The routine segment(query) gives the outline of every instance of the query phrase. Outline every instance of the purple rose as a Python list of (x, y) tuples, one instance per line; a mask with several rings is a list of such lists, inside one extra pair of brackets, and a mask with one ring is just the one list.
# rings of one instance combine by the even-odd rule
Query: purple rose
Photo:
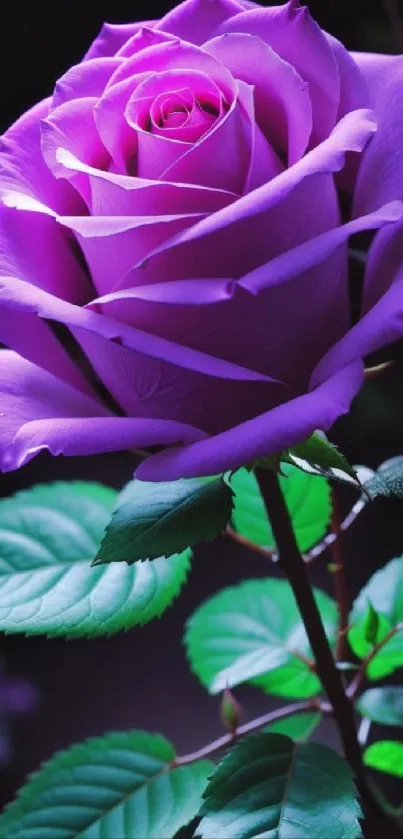
[[(400, 157), (403, 101), (401, 59), (396, 59), (395, 108), (384, 100), (392, 59), (355, 58), (322, 30), (296, 1), (268, 9), (237, 0), (185, 0), (159, 21), (105, 26), (81, 63), (68, 71), (57, 84), (54, 95), (25, 114), (4, 136), (1, 149), (1, 199), (0, 340), (5, 344), (0, 369), (0, 461), (3, 471), (17, 468), (44, 448), (55, 454), (82, 455), (132, 448), (163, 447), (143, 462), (136, 473), (145, 481), (218, 473), (298, 443), (316, 429), (326, 429), (349, 407), (363, 380), (363, 356), (401, 334), (403, 301), (386, 275), (377, 243), (399, 228), (403, 187), (403, 161)], [(349, 235), (386, 226), (376, 238), (365, 285), (361, 320), (351, 325), (348, 273)], [(341, 215), (338, 189), (350, 193), (358, 180), (353, 211)], [(394, 157), (393, 170), (385, 175), (385, 151)], [(366, 82), (367, 71), (380, 80), (377, 90)], [(377, 127), (372, 107), (380, 116), (380, 137), (371, 139)]]

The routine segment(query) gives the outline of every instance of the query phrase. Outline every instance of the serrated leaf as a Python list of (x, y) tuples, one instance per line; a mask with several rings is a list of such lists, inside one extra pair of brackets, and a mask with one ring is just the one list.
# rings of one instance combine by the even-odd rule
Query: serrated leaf
[(368, 690), (362, 694), (357, 703), (357, 709), (361, 715), (369, 719), (373, 722), (380, 724), (394, 726), (403, 726), (403, 687), (387, 686), (388, 687), (374, 688)]
[(384, 740), (372, 744), (364, 751), (364, 764), (381, 772), (397, 776), (403, 779), (403, 743), (391, 740)]
[[(349, 642), (355, 654), (361, 658), (366, 657), (373, 647), (365, 638), (365, 622), (369, 600), (378, 613), (379, 621), (377, 636), (378, 643), (384, 639), (391, 629), (403, 621), (403, 556), (392, 560), (384, 567), (375, 573), (359, 594), (353, 606), (349, 621), (351, 628), (348, 634)], [(378, 679), (388, 675), (401, 666), (403, 661), (403, 632), (399, 631), (388, 641), (375, 656), (369, 665), (367, 672), (369, 677), (373, 679)]]
[(189, 550), (168, 560), (163, 558), (129, 567), (122, 565), (91, 567), (91, 562), (97, 551), (117, 493), (99, 484), (78, 482), (39, 485), (20, 493), (0, 503), (0, 632), (75, 636), (108, 634), (142, 624), (160, 615), (177, 595), (188, 573), (190, 554)]
[(319, 724), (321, 720), (321, 714), (315, 711), (308, 711), (306, 712), (296, 713), (288, 717), (276, 721), (265, 727), (264, 731), (270, 733), (283, 734), (295, 741), (303, 742), (307, 740)]
[(230, 518), (232, 506), (232, 491), (226, 480), (222, 476), (212, 479), (198, 478), (156, 483), (133, 480), (123, 490), (119, 497), (94, 564), (124, 561), (129, 563), (164, 556), (168, 557), (200, 542), (212, 540), (224, 530)]
[(283, 735), (261, 734), (249, 738), (233, 748), (221, 763), (210, 781), (204, 794), (205, 800), (201, 813), (203, 817), (196, 834), (204, 839), (215, 837), (222, 839), (251, 839), (262, 836), (284, 839), (295, 837), (314, 839), (356, 839), (362, 835), (358, 819), (361, 815), (351, 772), (346, 761), (328, 747), (314, 743), (297, 744)]
[(295, 446), (288, 450), (283, 459), (288, 462), (292, 463), (299, 468), (311, 474), (321, 475), (327, 478), (340, 481), (357, 487), (361, 486), (354, 467), (350, 465), (346, 458), (334, 445), (329, 442), (323, 434), (315, 433), (305, 441)]
[[(292, 521), (300, 550), (304, 552), (318, 542), (325, 534), (331, 514), (330, 491), (326, 479), (309, 475), (288, 464), (284, 464), (279, 480)], [(257, 479), (253, 473), (241, 468), (231, 476), (231, 485), (235, 493), (232, 519), (234, 528), (241, 534), (255, 543), (271, 549), (275, 548), (275, 541)]]
[(101, 839), (161, 839), (169, 839), (198, 812), (201, 802), (201, 796), (208, 777), (214, 767), (209, 761), (203, 761), (168, 771), (175, 754), (171, 744), (163, 737), (139, 731), (123, 733), (111, 733), (102, 738), (94, 738), (57, 754), (29, 779), (20, 791), (18, 797), (0, 817), (0, 834), (3, 839)]
[[(306, 660), (311, 654), (308, 640), (290, 586), (286, 581), (278, 579), (255, 579), (223, 590), (202, 605), (193, 615), (188, 624), (185, 639), (187, 654), (194, 672), (211, 693), (217, 693), (225, 688), (249, 681), (270, 693), (292, 698), (306, 698), (320, 691), (320, 681), (310, 669)], [(337, 605), (323, 592), (315, 589), (315, 594), (328, 637), (334, 642), (337, 630)]]

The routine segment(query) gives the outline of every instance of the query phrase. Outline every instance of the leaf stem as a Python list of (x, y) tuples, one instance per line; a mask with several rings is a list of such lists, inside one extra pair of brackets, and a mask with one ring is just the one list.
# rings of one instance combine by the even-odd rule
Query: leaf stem
[(399, 622), (388, 632), (382, 640), (375, 644), (367, 656), (363, 659), (357, 672), (354, 678), (351, 682), (347, 690), (347, 694), (350, 700), (355, 700), (360, 691), (365, 678), (367, 669), (369, 665), (378, 653), (398, 632), (403, 630), (403, 622)]
[(262, 556), (266, 559), (272, 559), (275, 554), (268, 549), (250, 540), (239, 533), (230, 525), (227, 525), (223, 534), (235, 541), (242, 546)]
[(279, 720), (284, 719), (289, 716), (303, 712), (312, 711), (317, 711), (323, 714), (327, 714), (331, 712), (330, 706), (317, 699), (292, 703), (282, 708), (280, 708), (256, 718), (238, 727), (235, 734), (231, 732), (220, 737), (208, 744), (195, 751), (185, 755), (176, 757), (173, 761), (173, 766), (180, 766), (192, 763), (211, 755), (220, 750), (234, 743), (238, 738)]
[(348, 626), (348, 595), (346, 582), (341, 524), (342, 522), (338, 495), (336, 490), (333, 486), (332, 493), (332, 520), (331, 527), (332, 531), (336, 537), (332, 545), (332, 557), (334, 588), (335, 595), (339, 616), (339, 623), (335, 654), (336, 661), (341, 661), (345, 659), (347, 654), (346, 634)]
[(340, 674), (336, 666), (326, 635), (309, 579), (306, 566), (299, 551), (291, 522), (277, 476), (273, 471), (261, 469), (256, 473), (267, 509), (280, 557), (280, 563), (292, 588), (308, 637), (316, 662), (316, 671), (331, 704), (346, 757), (356, 777), (357, 787), (364, 805), (370, 812), (373, 808), (374, 803), (366, 782), (360, 747), (358, 742), (353, 707), (344, 689)]

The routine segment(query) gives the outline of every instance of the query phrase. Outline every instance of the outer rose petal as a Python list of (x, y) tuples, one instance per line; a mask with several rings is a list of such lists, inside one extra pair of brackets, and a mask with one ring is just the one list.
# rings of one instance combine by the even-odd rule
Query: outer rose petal
[(138, 216), (142, 213), (146, 215), (157, 215), (163, 207), (168, 207), (173, 214), (204, 213), (213, 213), (235, 200), (237, 196), (231, 192), (209, 188), (199, 185), (151, 180), (101, 171), (87, 165), (62, 148), (57, 151), (57, 160), (63, 168), (88, 175), (91, 191), (91, 203), (93, 216)]
[(64, 103), (78, 98), (87, 97), (95, 97), (100, 96), (103, 92), (105, 87), (111, 76), (121, 64), (121, 58), (105, 57), (82, 62), (70, 68), (56, 83), (52, 101), (52, 109), (56, 108)]
[(0, 428), (0, 471), (8, 471), (20, 467), (43, 449), (49, 449), (53, 455), (86, 455), (159, 444), (194, 441), (203, 438), (203, 433), (184, 424), (155, 419), (135, 419), (111, 416), (94, 400), (80, 394), (70, 387), (11, 352), (3, 350), (0, 355), (0, 397), (2, 409), (2, 422)]
[(340, 101), (340, 79), (334, 54), (323, 32), (311, 17), (307, 8), (299, 6), (298, 2), (291, 1), (282, 6), (251, 9), (234, 16), (217, 28), (214, 35), (220, 35), (229, 32), (243, 32), (258, 36), (286, 61), (293, 66), (302, 78), (308, 82), (313, 109), (313, 132), (310, 145), (314, 145), (327, 137), (335, 125)]
[(217, 27), (231, 17), (242, 11), (242, 4), (234, 0), (185, 0), (170, 11), (156, 23), (154, 28), (176, 35), (183, 39), (198, 45), (203, 44), (212, 34)]
[(371, 105), (375, 111), (378, 127), (376, 134), (363, 157), (358, 175), (354, 199), (354, 213), (359, 215), (377, 208), (388, 201), (403, 197), (402, 137), (403, 133), (403, 56), (390, 56), (363, 54), (352, 54), (366, 80), (369, 90)]
[(67, 169), (59, 164), (57, 157), (57, 151), (59, 147), (65, 148), (76, 155), (84, 162), (100, 169), (107, 169), (110, 160), (110, 156), (101, 141), (94, 122), (94, 107), (99, 100), (85, 97), (68, 102), (53, 110), (47, 118), (41, 123), (41, 144), (43, 157), (56, 178), (68, 178), (91, 209), (91, 200), (90, 187), (87, 176)]
[(114, 56), (124, 44), (144, 26), (152, 28), (156, 21), (152, 20), (145, 21), (120, 25), (104, 23), (99, 34), (90, 47), (82, 60), (85, 61), (94, 58), (109, 56)]
[(229, 430), (200, 442), (176, 449), (171, 448), (147, 458), (137, 469), (136, 476), (142, 480), (154, 481), (175, 480), (179, 478), (209, 475), (239, 467), (258, 458), (270, 456), (305, 439), (315, 430), (329, 428), (337, 418), (348, 411), (352, 400), (360, 388), (363, 378), (363, 364), (355, 362), (342, 370), (315, 390), (298, 397)]

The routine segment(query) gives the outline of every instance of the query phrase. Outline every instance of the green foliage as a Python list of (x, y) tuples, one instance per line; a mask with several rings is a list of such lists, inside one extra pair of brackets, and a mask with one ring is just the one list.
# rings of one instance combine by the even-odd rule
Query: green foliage
[[(320, 692), (320, 683), (305, 659), (311, 655), (309, 644), (290, 586), (286, 581), (278, 579), (257, 579), (244, 582), (235, 587), (225, 589), (201, 605), (189, 621), (185, 640), (192, 669), (211, 694), (250, 680), (267, 692), (286, 697), (305, 698)], [(315, 594), (328, 637), (334, 642), (337, 628), (337, 609), (335, 603), (323, 592), (315, 589)]]
[(69, 482), (34, 486), (31, 490), (18, 493), (0, 504), (0, 631), (72, 636), (108, 634), (142, 624), (160, 615), (177, 595), (187, 576), (190, 556), (189, 550), (168, 560), (162, 558), (132, 566), (118, 565), (91, 567), (91, 561), (96, 554), (116, 496), (113, 490), (98, 484)]
[(363, 693), (359, 699), (357, 705), (357, 709), (362, 716), (366, 717), (375, 723), (393, 726), (403, 726), (403, 687), (388, 686), (386, 687), (376, 688), (370, 689)]
[(342, 453), (332, 444), (327, 439), (324, 434), (314, 433), (305, 441), (289, 449), (287, 453), (282, 459), (292, 463), (301, 469), (311, 474), (321, 475), (327, 478), (340, 481), (360, 488), (360, 483), (355, 470), (348, 462)]
[(364, 751), (364, 761), (365, 765), (382, 772), (403, 778), (403, 743), (391, 740), (384, 740), (372, 744)]
[(374, 646), (380, 639), (379, 633), (380, 627), (380, 619), (378, 614), (369, 600), (367, 608), (367, 612), (364, 618), (363, 627), (364, 639), (370, 646)]
[[(301, 551), (306, 551), (322, 538), (326, 531), (331, 512), (329, 487), (326, 480), (307, 474), (288, 464), (284, 464), (279, 480), (295, 531), (298, 544)], [(235, 529), (245, 537), (258, 544), (271, 549), (275, 547), (275, 541), (257, 479), (253, 473), (241, 468), (231, 478), (231, 486), (235, 492), (234, 507), (232, 520)]]
[(128, 563), (164, 556), (168, 557), (200, 542), (212, 540), (224, 530), (230, 518), (232, 506), (232, 491), (225, 478), (219, 477), (212, 479), (198, 478), (156, 483), (133, 480), (124, 488), (119, 497), (94, 564), (124, 561)]
[(133, 839), (137, 837), (144, 839), (169, 839), (195, 816), (200, 806), (202, 793), (213, 766), (208, 760), (170, 770), (170, 764), (175, 755), (171, 744), (163, 737), (139, 731), (124, 733), (111, 733), (101, 738), (90, 739), (56, 755), (28, 780), (21, 790), (18, 797), (0, 817), (0, 834), (3, 839), (88, 839)]
[(379, 467), (377, 471), (365, 484), (367, 492), (373, 499), (379, 496), (403, 498), (403, 456), (397, 456), (386, 461)]
[[(393, 628), (403, 623), (403, 556), (392, 560), (383, 568), (375, 573), (360, 593), (354, 603), (350, 619), (351, 628), (348, 637), (352, 648), (356, 655), (362, 658), (368, 655), (373, 645), (366, 639), (366, 632), (369, 601), (378, 614), (379, 622), (377, 630), (377, 643), (381, 642)], [(398, 630), (375, 655), (368, 668), (368, 676), (373, 679), (378, 679), (388, 675), (402, 665), (403, 659), (403, 632)]]
[(309, 738), (318, 725), (321, 720), (321, 714), (314, 711), (308, 711), (306, 712), (296, 713), (288, 717), (276, 721), (265, 727), (265, 731), (269, 733), (285, 735), (296, 741), (303, 742)]
[(205, 839), (218, 836), (222, 839), (248, 839), (252, 837), (309, 837), (313, 839), (355, 839), (362, 835), (359, 823), (360, 811), (351, 772), (346, 762), (329, 748), (318, 744), (296, 744), (287, 737), (273, 734), (261, 734), (244, 740), (224, 758), (211, 779), (204, 794), (205, 801), (201, 813), (203, 817), (196, 834)]

